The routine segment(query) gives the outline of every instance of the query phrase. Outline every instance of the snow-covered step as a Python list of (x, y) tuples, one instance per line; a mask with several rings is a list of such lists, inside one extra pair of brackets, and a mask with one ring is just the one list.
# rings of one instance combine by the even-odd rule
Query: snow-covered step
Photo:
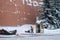
[(16, 35), (0, 35), (0, 38), (6, 38), (17, 37)]

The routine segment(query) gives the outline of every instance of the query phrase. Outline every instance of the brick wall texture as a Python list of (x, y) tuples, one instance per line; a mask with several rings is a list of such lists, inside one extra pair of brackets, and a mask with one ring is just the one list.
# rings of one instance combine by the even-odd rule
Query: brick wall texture
[(0, 26), (14, 26), (19, 25), (30, 24), (34, 24), (36, 20), (36, 17), (39, 16), (40, 16), (40, 15), (39, 11), (41, 7), (39, 6), (38, 6), (40, 1), (42, 0), (0, 0)]

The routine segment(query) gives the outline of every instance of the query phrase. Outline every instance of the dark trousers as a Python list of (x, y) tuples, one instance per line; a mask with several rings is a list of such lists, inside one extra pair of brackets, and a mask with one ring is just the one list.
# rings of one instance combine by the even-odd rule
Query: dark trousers
[(15, 35), (16, 33), (15, 29), (12, 33), (11, 31), (11, 33), (5, 30), (1, 30), (0, 33), (2, 35)]

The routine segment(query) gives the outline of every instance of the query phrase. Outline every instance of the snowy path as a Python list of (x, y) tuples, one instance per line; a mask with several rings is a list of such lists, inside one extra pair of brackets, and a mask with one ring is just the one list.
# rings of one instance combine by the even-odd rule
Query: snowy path
[(17, 37), (5, 38), (0, 38), (0, 40), (60, 40), (60, 35), (51, 35), (49, 36), (41, 36), (29, 37), (25, 36), (27, 37)]

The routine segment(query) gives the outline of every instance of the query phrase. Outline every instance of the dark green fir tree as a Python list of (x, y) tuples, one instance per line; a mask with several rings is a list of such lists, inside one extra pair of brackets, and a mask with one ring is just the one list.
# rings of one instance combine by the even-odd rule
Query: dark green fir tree
[(60, 0), (45, 0), (43, 1), (44, 5), (44, 6), (42, 10), (44, 11), (42, 15), (42, 12), (40, 18), (41, 19), (45, 28), (51, 29), (55, 29), (60, 28)]

